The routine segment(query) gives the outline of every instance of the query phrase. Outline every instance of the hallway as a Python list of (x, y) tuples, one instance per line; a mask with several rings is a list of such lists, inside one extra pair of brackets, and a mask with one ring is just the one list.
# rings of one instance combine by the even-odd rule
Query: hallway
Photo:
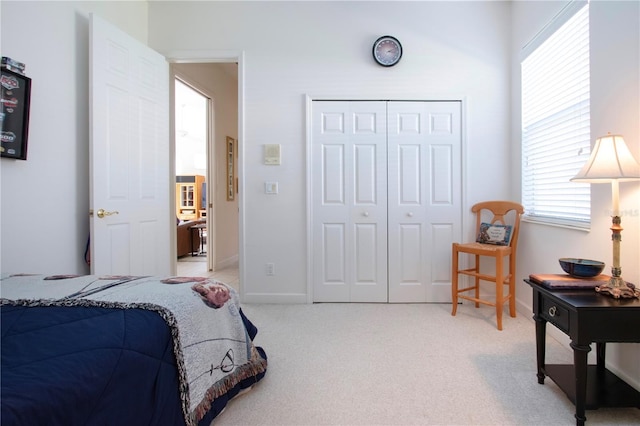
[(206, 271), (206, 257), (197, 257), (193, 258), (186, 255), (184, 258), (178, 259), (177, 266), (177, 276), (204, 276), (224, 283), (233, 288), (239, 292), (239, 285), (238, 264), (217, 271), (209, 272)]

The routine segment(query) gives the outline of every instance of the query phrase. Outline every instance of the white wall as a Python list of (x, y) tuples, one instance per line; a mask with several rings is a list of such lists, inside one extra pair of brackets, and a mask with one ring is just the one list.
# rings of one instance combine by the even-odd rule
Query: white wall
[(84, 253), (89, 231), (89, 176), (88, 45), (88, 13), (94, 11), (146, 44), (147, 39), (147, 2), (21, 2), (4, 0), (0, 2), (1, 20), (1, 53), (26, 64), (26, 75), (32, 79), (30, 122), (27, 161), (0, 158), (0, 271), (6, 272), (55, 273), (89, 273), (84, 261)]
[[(394, 2), (391, 10), (382, 2), (272, 2), (151, 2), (123, 2), (2, 2), (2, 54), (27, 63), (27, 73), (34, 79), (29, 159), (25, 162), (2, 160), (2, 271), (87, 272), (82, 259), (88, 231), (88, 89), (88, 11), (92, 10), (144, 42), (148, 15), (148, 43), (160, 52), (183, 50), (245, 51), (244, 100), (243, 166), (246, 172), (240, 196), (244, 197), (245, 267), (244, 285), (246, 294), (278, 298), (306, 297), (306, 172), (304, 95), (374, 98), (464, 98), (467, 103), (465, 135), (467, 147), (466, 206), (482, 199), (506, 197), (509, 193), (509, 61), (509, 3), (500, 2)], [(370, 47), (375, 39), (386, 32), (398, 36), (403, 43), (405, 55), (398, 66), (388, 69), (373, 64)], [(282, 143), (282, 166), (262, 165), (262, 144)], [(274, 197), (263, 194), (266, 180), (280, 182), (280, 194)], [(267, 277), (263, 266), (268, 262), (276, 263), (277, 276)]]
[[(592, 139), (610, 132), (623, 134), (636, 159), (640, 162), (640, 129), (638, 125), (640, 114), (640, 2), (591, 1), (590, 6), (591, 118), (591, 131)], [(598, 259), (607, 263), (607, 274), (612, 263), (611, 227), (611, 185), (595, 183), (592, 187), (592, 223), (590, 232), (526, 223), (522, 227), (518, 252), (518, 299), (522, 313), (531, 312), (531, 289), (521, 280), (531, 273), (563, 273), (556, 259), (563, 257)], [(513, 2), (512, 36), (512, 139), (519, 149), (513, 151), (513, 163), (519, 165), (520, 122), (520, 50), (567, 2)], [(622, 222), (621, 265), (624, 279), (640, 284), (640, 185), (637, 181), (620, 184)], [(640, 390), (640, 344), (608, 344), (607, 359), (609, 366)], [(514, 170), (513, 179), (519, 185), (519, 170)], [(559, 332), (556, 337), (566, 340)]]
[[(307, 287), (305, 95), (363, 99), (414, 98), (435, 99), (464, 98), (467, 102), (465, 135), (467, 147), (466, 192), (465, 207), (481, 199), (507, 197), (510, 193), (509, 106), (509, 2), (192, 2), (152, 2), (149, 6), (149, 45), (162, 53), (185, 50), (241, 50), (245, 56), (244, 91), (244, 132), (239, 132), (244, 149), (244, 180), (241, 185), (245, 223), (245, 255), (243, 285), (248, 300), (273, 301), (306, 300)], [(392, 68), (383, 68), (372, 62), (371, 47), (376, 38), (384, 34), (394, 34), (403, 43), (404, 55), (400, 64)], [(282, 145), (282, 166), (266, 166), (262, 164), (263, 144), (278, 143)], [(279, 181), (279, 196), (264, 195), (264, 181)], [(276, 263), (276, 276), (265, 276), (266, 262)]]

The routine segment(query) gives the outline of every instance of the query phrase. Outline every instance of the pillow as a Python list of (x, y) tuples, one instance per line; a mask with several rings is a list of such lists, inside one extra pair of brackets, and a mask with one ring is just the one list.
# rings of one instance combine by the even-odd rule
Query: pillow
[(476, 242), (486, 244), (490, 244), (506, 246), (510, 243), (512, 228), (512, 226), (508, 225), (481, 223), (478, 236), (477, 237)]

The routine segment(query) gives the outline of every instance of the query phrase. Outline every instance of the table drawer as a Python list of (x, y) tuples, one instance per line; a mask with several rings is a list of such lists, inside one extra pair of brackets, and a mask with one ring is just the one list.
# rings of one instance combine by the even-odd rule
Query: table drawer
[(549, 322), (553, 323), (557, 327), (566, 333), (570, 332), (569, 331), (569, 327), (570, 311), (559, 304), (556, 301), (549, 299), (543, 297), (541, 302), (542, 308), (540, 312), (541, 316)]

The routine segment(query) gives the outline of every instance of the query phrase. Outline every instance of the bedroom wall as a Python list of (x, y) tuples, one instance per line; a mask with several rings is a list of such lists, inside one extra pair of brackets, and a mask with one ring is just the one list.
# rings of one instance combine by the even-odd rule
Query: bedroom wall
[[(591, 132), (592, 140), (609, 132), (623, 134), (626, 142), (636, 159), (640, 162), (640, 129), (638, 119), (640, 115), (640, 2), (591, 1), (590, 6), (591, 116)], [(523, 223), (518, 250), (518, 273), (522, 279), (533, 273), (563, 273), (556, 259), (562, 257), (573, 257), (603, 260), (607, 265), (604, 273), (610, 273), (612, 258), (611, 227), (611, 184), (592, 184), (592, 223), (590, 232), (530, 223)], [(518, 192), (520, 183), (519, 159), (520, 155), (520, 50), (538, 31), (557, 14), (566, 2), (514, 2), (512, 24), (512, 114), (511, 138), (514, 143), (512, 154), (514, 167), (512, 178)], [(624, 279), (638, 285), (640, 281), (640, 182), (620, 183), (620, 203), (622, 223), (621, 264)], [(607, 344), (607, 362), (611, 368), (640, 390), (640, 344)], [(526, 314), (530, 313), (532, 304), (531, 289), (519, 278), (517, 291), (520, 311)], [(568, 346), (568, 340), (561, 332), (554, 335)], [(595, 363), (595, 349), (590, 353), (591, 361)]]
[(147, 2), (116, 2), (76, 1), (66, 2), (4, 1), (0, 2), (1, 35), (0, 48), (2, 56), (8, 56), (26, 64), (26, 75), (32, 79), (32, 89), (27, 161), (0, 158), (0, 272), (59, 273), (88, 273), (89, 269), (83, 258), (89, 232), (89, 166), (88, 57), (88, 14), (93, 11), (118, 26), (143, 43), (147, 43)]
[[(287, 302), (307, 300), (307, 224), (305, 95), (361, 99), (451, 99), (464, 99), (466, 103), (465, 119), (466, 157), (464, 206), (469, 206), (477, 201), (490, 198), (506, 198), (511, 194), (510, 175), (509, 23), (510, 5), (505, 2), (151, 2), (149, 6), (149, 46), (169, 57), (173, 51), (196, 50), (244, 51), (244, 128), (239, 133), (244, 152), (244, 179), (240, 181), (244, 224), (244, 294), (247, 301)], [(375, 65), (371, 55), (371, 45), (382, 34), (395, 34), (403, 43), (404, 55), (399, 65), (388, 69)], [(278, 143), (282, 145), (282, 166), (267, 166), (262, 164), (263, 144)], [(279, 181), (279, 195), (264, 195), (264, 181)], [(264, 265), (275, 263), (276, 276), (267, 276)]]

